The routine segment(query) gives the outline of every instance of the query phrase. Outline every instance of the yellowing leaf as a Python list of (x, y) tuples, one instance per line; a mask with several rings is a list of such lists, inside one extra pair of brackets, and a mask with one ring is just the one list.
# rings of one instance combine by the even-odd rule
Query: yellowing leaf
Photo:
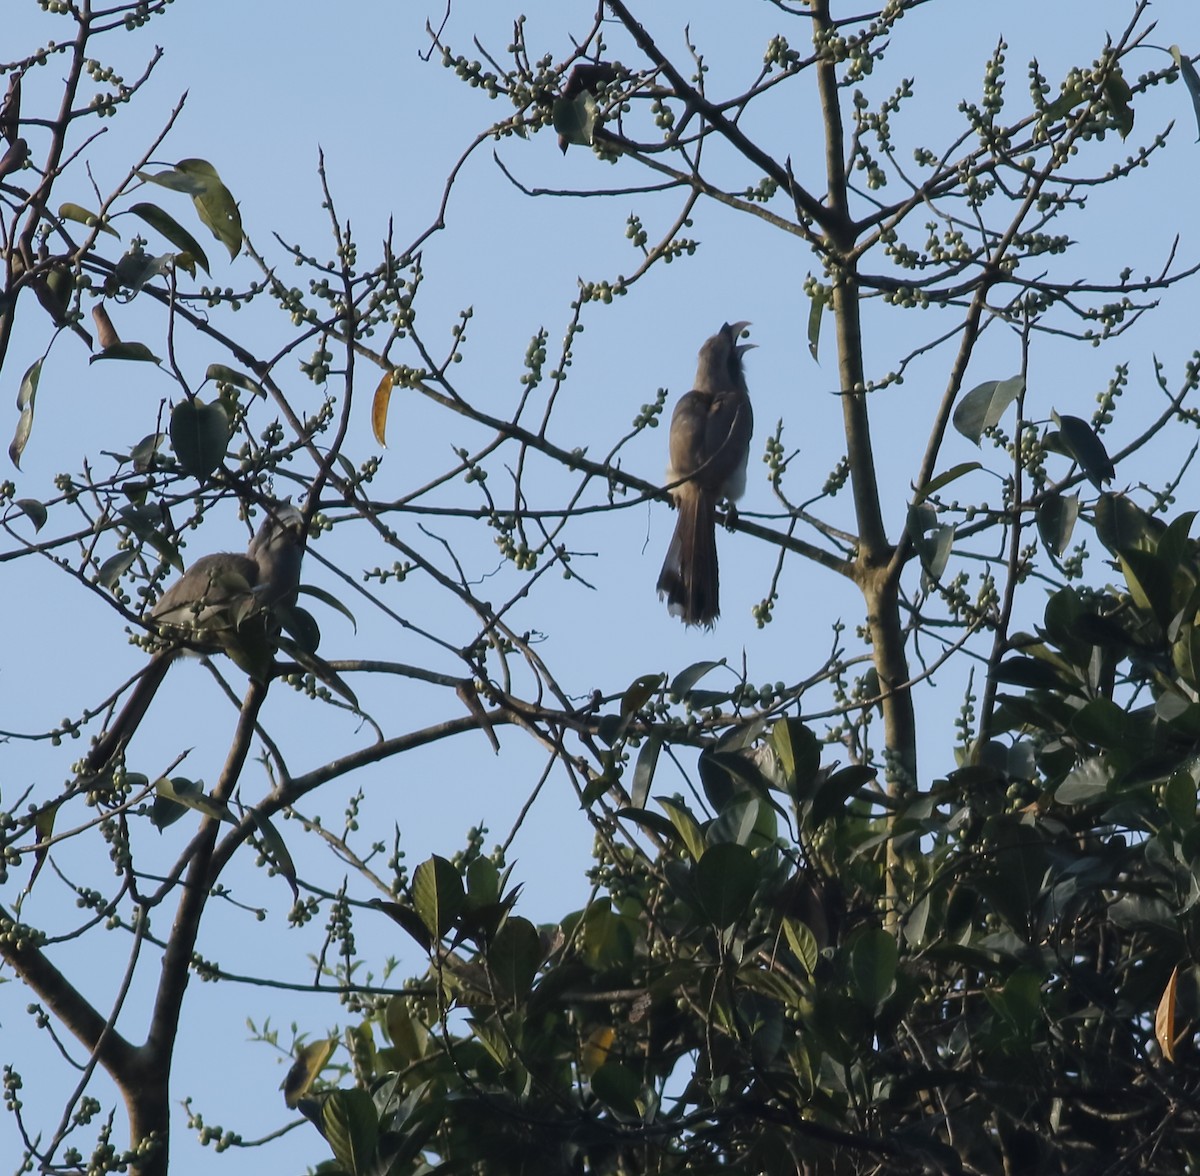
[(590, 1034), (584, 1045), (581, 1056), (581, 1066), (586, 1076), (590, 1078), (608, 1059), (609, 1052), (615, 1037), (615, 1030), (611, 1027), (602, 1027), (595, 1030)]
[(381, 379), (374, 395), (371, 412), (371, 422), (374, 435), (379, 444), (386, 448), (385, 432), (390, 398), (394, 384), (393, 372), (389, 370)]
[(301, 1098), (305, 1095), (331, 1055), (337, 1043), (336, 1037), (314, 1042), (299, 1049), (281, 1087), (284, 1093), (286, 1106), (293, 1109)]
[(1155, 1015), (1155, 1036), (1164, 1057), (1169, 1062), (1174, 1061), (1175, 1027), (1175, 1016), (1178, 978), (1178, 966), (1173, 971), (1161, 997)]

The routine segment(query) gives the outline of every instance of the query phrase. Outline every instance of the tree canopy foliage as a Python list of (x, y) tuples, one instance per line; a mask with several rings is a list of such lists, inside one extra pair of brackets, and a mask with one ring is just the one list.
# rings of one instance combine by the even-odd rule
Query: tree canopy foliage
[[(82, 1073), (54, 1123), (31, 1123), (19, 1093), (34, 1074), (6, 1068), (7, 1106), (29, 1165), (51, 1171), (164, 1173), (173, 1154), (171, 1080), (192, 978), (236, 982), (204, 945), (266, 916), (313, 944), (311, 977), (262, 976), (329, 994), (350, 1021), (336, 1033), (298, 1029), (281, 1112), (309, 1120), (312, 1162), (329, 1174), (516, 1173), (1183, 1171), (1200, 1161), (1200, 1079), (1193, 1038), (1199, 1012), (1200, 552), (1180, 498), (1195, 450), (1197, 353), (1173, 371), (1137, 350), (1142, 318), (1169, 313), (1200, 267), (1186, 239), (1160, 258), (1117, 259), (1079, 247), (1108, 191), (1138, 193), (1200, 106), (1200, 78), (1186, 49), (1157, 45), (1145, 3), (1129, 3), (1119, 28), (1084, 27), (1090, 61), (1051, 76), (1035, 59), (1014, 87), (1003, 38), (982, 65), (982, 85), (930, 128), (911, 120), (913, 27), (949, 3), (891, 0), (867, 14), (838, 0), (776, 0), (761, 58), (718, 73), (692, 31), (660, 30), (653, 6), (603, 0), (559, 41), (516, 19), (508, 45), (464, 45), (461, 13), (428, 30), (427, 55), (480, 95), (479, 129), (419, 230), (397, 219), (378, 247), (362, 243), (321, 161), (329, 242), (289, 244), (248, 222), (221, 165), (176, 142), (174, 111), (137, 156), (112, 163), (92, 129), (137, 102), (160, 57), (129, 82), (104, 63), (104, 46), (171, 18), (166, 1), (47, 4), (71, 33), (1, 65), (9, 83), (0, 115), (0, 372), (19, 388), (0, 511), (7, 575), (45, 561), (56, 590), (147, 648), (198, 644), (235, 720), (166, 730), (175, 758), (156, 765), (136, 738), (98, 772), (62, 756), (111, 722), (122, 687), (20, 733), (44, 758), (28, 788), (3, 781), (0, 955), (55, 1037), (82, 1043)], [(770, 556), (754, 623), (779, 631), (769, 664), (742, 662), (719, 628), (700, 659), (613, 682), (556, 643), (549, 618), (567, 590), (585, 651), (621, 634), (582, 622), (588, 546), (670, 495), (631, 458), (669, 405), (663, 389), (642, 404), (580, 395), (583, 333), (625, 298), (650, 305), (658, 281), (683, 300), (701, 228), (722, 213), (722, 233), (770, 232), (787, 264), (799, 349), (824, 358), (840, 409), (841, 437), (809, 439), (799, 407), (759, 436), (773, 508), (724, 515), (732, 538)], [(637, 267), (578, 281), (558, 346), (539, 328), (511, 389), (472, 366), (470, 291), (454, 323), (425, 314), (427, 258), (466, 163), (492, 150), (491, 182), (536, 200), (620, 201)], [(595, 840), (586, 903), (551, 920), (531, 920), (507, 851), (476, 828), (459, 854), (404, 859), (400, 827), (360, 826), (385, 764), (401, 771), (431, 746), (448, 775), (485, 742), (531, 807), (544, 787), (570, 791)], [(221, 623), (254, 642), (202, 641), (164, 622), (153, 606), (173, 577), (294, 499), (308, 546), (298, 600), (265, 601), (251, 583), (222, 584)], [(67, 453), (52, 489), (25, 485), (19, 467), (48, 420), (42, 382), (52, 363), (153, 372), (169, 383), (118, 451)], [(846, 616), (816, 659), (789, 576), (799, 565), (844, 588)], [(1065, 347), (1122, 349), (1090, 418), (1046, 356)], [(104, 930), (127, 941), (125, 973), (111, 1007), (89, 997), (87, 951)], [(884, 458), (896, 403), (924, 450), (899, 477)], [(189, 1125), (217, 1147), (270, 1148), (188, 1104)], [(382, 491), (383, 443), (400, 435), (432, 442)], [(562, 151), (581, 186), (531, 185), (519, 177)], [(250, 889), (257, 864), (293, 897), (286, 915)], [(124, 1101), (129, 1131), (92, 1090), (101, 1068)], [(31, 104), (32, 77), (52, 61), (62, 92)], [(69, 626), (71, 609), (46, 599), (25, 605), (33, 619)], [(939, 684), (963, 691), (956, 720), (930, 699)], [(210, 787), (191, 769), (190, 744), (220, 766)], [(429, 960), (409, 979), (379, 945)], [(944, 773), (918, 760), (929, 742), (954, 752)], [(938, 381), (936, 399), (913, 396), (911, 374)], [(716, 323), (669, 345), (688, 356)], [(148, 1016), (130, 1006), (134, 986), (149, 990)]]

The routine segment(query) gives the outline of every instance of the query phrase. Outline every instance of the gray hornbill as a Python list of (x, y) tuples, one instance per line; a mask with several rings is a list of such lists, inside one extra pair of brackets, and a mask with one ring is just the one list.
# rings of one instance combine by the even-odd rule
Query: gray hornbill
[(273, 504), (245, 553), (218, 553), (202, 556), (163, 593), (150, 614), (165, 644), (149, 661), (116, 719), (89, 752), (84, 763), (87, 774), (104, 772), (131, 739), (176, 657), (188, 650), (203, 653), (224, 652), (251, 675), (262, 671), (274, 648), (273, 639), (279, 627), (273, 611), (278, 605), (291, 605), (296, 598), (304, 549), (305, 527), (303, 514), (290, 503)]
[(744, 493), (753, 417), (743, 370), (743, 354), (755, 345), (736, 342), (748, 323), (725, 324), (701, 346), (694, 388), (679, 399), (672, 415), (669, 440), (668, 484), (679, 513), (676, 526), (657, 584), (660, 599), (666, 597), (670, 613), (681, 618), (685, 624), (711, 627), (719, 615), (719, 579), (716, 543), (716, 507), (722, 499), (733, 502)]

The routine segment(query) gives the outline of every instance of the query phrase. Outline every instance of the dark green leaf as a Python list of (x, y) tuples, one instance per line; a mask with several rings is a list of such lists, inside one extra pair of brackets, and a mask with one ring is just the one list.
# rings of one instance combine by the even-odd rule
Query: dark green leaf
[[(1191, 59), (1184, 55), (1178, 45), (1172, 45), (1169, 51), (1180, 71), (1181, 76), (1191, 98), (1198, 125), (1200, 128), (1200, 77)], [(1200, 132), (1196, 141), (1200, 143)]]
[(501, 991), (519, 1000), (528, 994), (542, 959), (542, 947), (537, 931), (528, 920), (515, 916), (509, 918), (499, 930), (487, 955), (489, 968)]
[(1120, 553), (1134, 547), (1147, 549), (1155, 546), (1165, 527), (1163, 523), (1149, 515), (1123, 494), (1105, 493), (1098, 497), (1095, 508), (1095, 527), (1100, 540), (1111, 552)]
[(674, 825), (666, 818), (656, 813), (642, 809), (627, 808), (618, 809), (616, 816), (633, 822), (659, 837), (667, 844), (680, 842), (680, 834)]
[(895, 938), (880, 928), (869, 928), (859, 935), (854, 942), (850, 952), (850, 975), (858, 999), (870, 1008), (878, 1006), (891, 992), (895, 981), (898, 959), (898, 947)]
[(230, 435), (229, 419), (223, 406), (218, 403), (206, 404), (198, 399), (188, 399), (179, 403), (172, 412), (169, 429), (172, 446), (183, 468), (197, 480), (204, 480), (224, 459)]
[(448, 860), (435, 855), (418, 865), (413, 874), (412, 885), (413, 906), (433, 941), (440, 940), (454, 924), (465, 903), (465, 894), (460, 874)]
[(1109, 772), (1102, 759), (1097, 756), (1088, 759), (1071, 771), (1055, 791), (1054, 795), (1056, 802), (1066, 805), (1091, 803), (1107, 791), (1109, 782)]
[[(225, 803), (203, 793), (202, 783), (181, 777), (167, 778), (161, 777), (154, 782), (157, 798), (167, 802), (172, 802), (201, 813), (205, 817), (236, 825), (237, 821)], [(156, 800), (155, 813), (159, 809)]]
[(312, 614), (300, 607), (282, 602), (275, 606), (275, 614), (282, 628), (303, 652), (310, 655), (315, 654), (319, 647), (321, 636), (320, 628)]
[(1064, 495), (1055, 492), (1047, 495), (1037, 508), (1037, 524), (1040, 537), (1047, 550), (1057, 557), (1061, 557), (1067, 549), (1079, 513), (1080, 503), (1078, 494)]
[(620, 712), (623, 717), (630, 717), (636, 714), (655, 694), (665, 680), (665, 674), (642, 675), (629, 686), (622, 697), (620, 708)]
[(43, 360), (39, 359), (28, 368), (20, 383), (16, 402), (20, 413), (18, 423), (8, 450), (10, 458), (16, 467), (20, 469), (20, 461), (32, 430), (36, 394), (42, 368)]
[(820, 744), (815, 734), (799, 718), (781, 718), (772, 727), (771, 736), (772, 744), (784, 774), (786, 784), (794, 797), (806, 794), (820, 766)]
[(179, 249), (191, 255), (206, 274), (210, 274), (210, 264), (204, 251), (195, 238), (168, 214), (156, 205), (148, 203), (137, 203), (129, 211), (143, 220)]
[(995, 681), (1035, 689), (1042, 689), (1052, 691), (1063, 689), (1063, 680), (1056, 670), (1046, 662), (1032, 657), (1015, 656), (1006, 659), (995, 668), (993, 675)]
[(1101, 697), (1092, 699), (1077, 712), (1071, 724), (1071, 730), (1079, 738), (1100, 748), (1120, 748), (1130, 740), (1129, 725), (1125, 711), (1109, 699)]
[(827, 297), (823, 288), (816, 286), (810, 294), (810, 305), (807, 329), (807, 335), (809, 351), (814, 360), (818, 360), (819, 339), (824, 309), (827, 304)]
[(694, 867), (694, 879), (697, 896), (708, 919), (720, 930), (728, 927), (743, 918), (758, 886), (758, 872), (753, 853), (745, 846), (730, 842), (723, 842), (707, 847)]
[(264, 848), (273, 866), (288, 882), (292, 892), (294, 902), (299, 902), (296, 868), (286, 844), (276, 828), (265, 815), (251, 808), (251, 815), (258, 830)]
[(104, 348), (90, 357), (89, 364), (102, 360), (118, 360), (144, 362), (161, 363), (161, 361), (146, 345), (139, 342), (126, 342), (122, 341)]
[(636, 1072), (617, 1061), (610, 1059), (595, 1070), (590, 1079), (591, 1090), (598, 1099), (618, 1114), (633, 1117), (640, 1117), (642, 1111), (641, 1084)]
[(495, 862), (489, 857), (478, 856), (472, 859), (466, 870), (468, 905), (475, 906), (492, 904), (499, 901), (500, 893), (500, 872)]
[(1172, 772), (1164, 792), (1164, 806), (1176, 827), (1183, 832), (1193, 829), (1197, 822), (1197, 784), (1190, 771), (1185, 768), (1180, 768)]
[(350, 1176), (367, 1176), (373, 1169), (379, 1137), (379, 1119), (373, 1100), (366, 1090), (355, 1088), (331, 1091), (322, 1109), (322, 1130), (337, 1160)]
[(35, 532), (40, 531), (48, 519), (48, 510), (41, 501), (31, 498), (21, 498), (14, 500), (14, 504), (33, 524)]
[(367, 904), (386, 914), (413, 938), (424, 951), (428, 952), (432, 950), (433, 944), (422, 920), (411, 907), (397, 903), (372, 898)]
[(704, 661), (696, 662), (679, 673), (670, 684), (669, 692), (673, 697), (681, 699), (687, 695), (699, 681), (713, 669), (725, 664), (725, 659), (718, 661)]
[(876, 777), (876, 770), (866, 765), (850, 765), (820, 781), (812, 799), (810, 814), (813, 824), (819, 824), (841, 810), (845, 803), (846, 799)]
[(998, 423), (1008, 407), (1024, 390), (1024, 379), (1020, 375), (1005, 380), (984, 382), (967, 393), (960, 401), (953, 414), (953, 426), (965, 437), (978, 445), (984, 432)]
[(1099, 490), (1103, 490), (1103, 483), (1110, 481), (1115, 477), (1115, 468), (1099, 436), (1087, 422), (1077, 417), (1052, 413), (1053, 418), (1059, 429), (1059, 439), (1069, 455), (1075, 460), (1089, 480)]
[(97, 582), (100, 586), (111, 590), (130, 567), (137, 558), (137, 552), (133, 550), (126, 550), (117, 553), (104, 561), (101, 565), (97, 575)]
[(662, 745), (661, 740), (656, 736), (650, 736), (644, 741), (637, 758), (634, 771), (631, 798), (631, 804), (636, 809), (644, 809)]

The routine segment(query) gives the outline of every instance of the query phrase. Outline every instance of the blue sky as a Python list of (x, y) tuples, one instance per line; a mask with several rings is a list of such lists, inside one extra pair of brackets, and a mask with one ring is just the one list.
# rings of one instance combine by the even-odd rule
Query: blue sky
[[(97, 185), (107, 192), (187, 90), (183, 111), (157, 162), (202, 156), (221, 170), (257, 247), (283, 257), (271, 234), (324, 258), (332, 251), (315, 171), (321, 149), (337, 207), (368, 257), (393, 221), (398, 244), (412, 240), (435, 219), (446, 176), (474, 136), (504, 112), (423, 56), (442, 9), (365, 0), (350, 6), (181, 0), (142, 35), (109, 40), (117, 70), (132, 79), (156, 43), (165, 56), (136, 105), (104, 123), (104, 138), (89, 150)], [(758, 424), (744, 513), (777, 512), (757, 456), (780, 418), (788, 450), (799, 447), (794, 496), (815, 494), (842, 450), (833, 353), (826, 338), (817, 364), (807, 352), (804, 277), (814, 263), (796, 240), (719, 208), (703, 207), (688, 234), (703, 242), (696, 256), (657, 269), (625, 299), (589, 310), (553, 435), (603, 454), (660, 386), (673, 398), (689, 387), (699, 344), (727, 319), (753, 322), (749, 380)], [(725, 615), (714, 634), (690, 632), (668, 620), (652, 589), (674, 517), (658, 503), (599, 516), (575, 537), (576, 565), (595, 590), (558, 580), (516, 617), (546, 635), (541, 649), (573, 693), (619, 690), (640, 675), (725, 657), (757, 682), (799, 679), (826, 655), (833, 622), (859, 623), (861, 607), (852, 590), (828, 572), (792, 561), (785, 569), (775, 623), (757, 630), (749, 611), (767, 589), (776, 554), (739, 535), (720, 535)], [(529, 339), (542, 326), (558, 346), (579, 281), (632, 272), (639, 259), (625, 237), (626, 216), (638, 211), (652, 238), (672, 221), (679, 198), (552, 199), (523, 197), (495, 166), (490, 143), (469, 158), (447, 206), (446, 228), (425, 245), (421, 331), (445, 348), (460, 309), (474, 309), (458, 382), (479, 404), (512, 405)], [(877, 97), (915, 76), (917, 97), (895, 121), (901, 141), (938, 144), (958, 130), (957, 99), (976, 96), (984, 62), (1001, 34), (1007, 39), (1012, 102), (1023, 110), (1026, 62), (1034, 55), (1055, 83), (1070, 64), (1087, 64), (1134, 7), (1125, 2), (1006, 3), (929, 4), (911, 16), (869, 89)], [(6, 728), (38, 731), (104, 696), (141, 664), (115, 614), (42, 561), (1, 564), (11, 619), (0, 667)], [(501, 732), (505, 753), (494, 758), (481, 735), (411, 754), (332, 788), (314, 805), (332, 825), (355, 788), (365, 789), (364, 816), (387, 838), (398, 823), (410, 864), (458, 849), (468, 826), (485, 821), (491, 846), (516, 822), (545, 758), (514, 732)], [(193, 984), (172, 1090), (207, 1118), (252, 1137), (287, 1118), (275, 1089), (285, 1070), (266, 1047), (246, 1045), (245, 1017), (320, 1033), (342, 1019), (335, 1004), (250, 986)], [(1089, 218), (1071, 225), (1080, 242), (1065, 272), (1156, 271), (1179, 233), (1184, 264), (1200, 256), (1192, 197), (1200, 156), (1187, 94), (1161, 86), (1139, 105), (1135, 139), (1178, 120), (1160, 165), (1099, 196)], [(20, 496), (51, 497), (53, 475), (150, 433), (171, 382), (149, 365), (87, 364), (83, 349), (61, 340), (45, 367), (33, 437), (17, 479)], [(1116, 362), (1130, 363), (1130, 404), (1115, 433), (1126, 438), (1157, 409), (1152, 357), (1176, 378), (1195, 345), (1193, 298), (1185, 288), (1127, 337), (1099, 350), (1040, 343), (1032, 364), (1040, 408), (1088, 417)], [(525, 915), (546, 920), (585, 900), (590, 829), (558, 774), (540, 794), (512, 847)], [(648, 28), (668, 52), (682, 52), (684, 24), (706, 55), (714, 94), (740, 93), (756, 76), (767, 39), (783, 22), (769, 3), (657, 2), (646, 8)], [(240, 899), (269, 907), (264, 923), (219, 910), (200, 949), (234, 972), (304, 982), (315, 936), (286, 930), (287, 886), (245, 863), (230, 876)], [(906, 384), (872, 404), (889, 526), (899, 528), (949, 358), (943, 349), (916, 363)], [(181, 666), (164, 689), (156, 729), (141, 733), (138, 753), (148, 763), (169, 761), (184, 729), (198, 737), (189, 772), (214, 779), (231, 717), (196, 666)], [(453, 444), (471, 444), (438, 414), (397, 398), (375, 493), (397, 498), (448, 466)], [(493, 145), (509, 171), (532, 188), (617, 187), (642, 182), (641, 174), (573, 148), (564, 158), (549, 134)], [(26, 1102), (51, 1121), (71, 1071), (54, 1067), (24, 1011), (28, 995), (16, 984), (0, 987), (5, 1056), (26, 1074)], [(360, 628), (318, 606), (327, 657), (370, 657), (440, 665), (437, 651), (380, 621), (365, 602), (347, 596)], [(285, 731), (296, 765), (309, 766), (367, 741), (370, 732), (290, 698), (272, 697), (272, 721)], [(822, 164), (813, 114), (791, 97), (766, 104), (752, 130), (819, 193)], [(80, 746), (0, 745), (4, 799), (29, 784), (51, 796)], [(951, 677), (921, 698), (923, 783), (947, 769), (962, 681)], [(874, 307), (867, 311), (875, 376), (888, 371), (917, 338), (938, 334), (933, 315)], [(589, 22), (591, 4), (538, 1), (526, 6), (529, 44), (560, 61)], [(444, 39), (471, 57), (473, 36), (502, 56), (516, 12), (503, 4), (453, 4)], [(389, 683), (372, 690), (372, 709), (389, 733), (456, 714), (454, 700)], [(64, 969), (85, 969), (89, 994), (103, 1009), (120, 983), (125, 943), (102, 939), (62, 951)], [(6, 0), (5, 53), (22, 53), (63, 31), (33, 0)], [(449, 526), (470, 578), (512, 590), (488, 534)], [(1012, 375), (1020, 365), (1016, 339), (996, 329), (983, 342), (966, 384)], [(1200, 11), (1162, 3), (1152, 44), (1200, 51)], [(177, 1121), (177, 1171), (260, 1172), (256, 1153), (217, 1158), (192, 1147)], [(395, 599), (430, 627), (462, 639), (470, 624), (415, 587)], [(64, 927), (75, 914), (61, 885), (47, 874), (29, 898), (28, 918)], [(378, 969), (391, 953), (421, 967), (390, 924), (360, 919), (357, 936)], [(323, 1157), (317, 1135), (305, 1127), (276, 1145), (269, 1166), (282, 1172)], [(11, 406), (21, 373), (45, 344), (30, 326), (0, 375), (0, 406)], [(622, 458), (644, 478), (662, 477), (665, 428), (642, 434)], [(382, 559), (357, 532), (317, 546), (356, 575)], [(264, 351), (286, 336), (286, 321), (252, 315), (230, 321)], [(80, 842), (71, 865), (105, 888), (113, 881), (98, 843)], [(133, 303), (117, 325), (155, 347), (162, 323)], [(54, 59), (27, 83), (26, 114), (54, 93), (61, 72)], [(184, 821), (141, 849), (167, 865), (189, 836)], [(356, 461), (375, 451), (362, 398), (347, 448)], [(228, 266), (213, 243), (214, 282), (238, 287), (253, 273), (244, 260)], [(302, 847), (309, 872), (334, 891), (344, 870)], [(942, 466), (977, 456), (965, 439), (950, 438)], [(94, 204), (81, 172), (56, 198)], [(341, 595), (345, 587), (310, 560), (306, 578)], [(227, 358), (184, 343), (183, 360), (198, 367)], [(1157, 452), (1138, 475), (1153, 480), (1174, 459)], [(15, 1148), (10, 1119), (0, 1116), (0, 1155)], [(211, 545), (242, 542), (227, 517)], [(1165, 56), (1147, 47), (1138, 68), (1161, 68)], [(613, 53), (636, 66), (636, 52), (620, 41)], [(188, 554), (210, 549), (208, 527)], [(680, 786), (664, 773), (659, 792)]]

